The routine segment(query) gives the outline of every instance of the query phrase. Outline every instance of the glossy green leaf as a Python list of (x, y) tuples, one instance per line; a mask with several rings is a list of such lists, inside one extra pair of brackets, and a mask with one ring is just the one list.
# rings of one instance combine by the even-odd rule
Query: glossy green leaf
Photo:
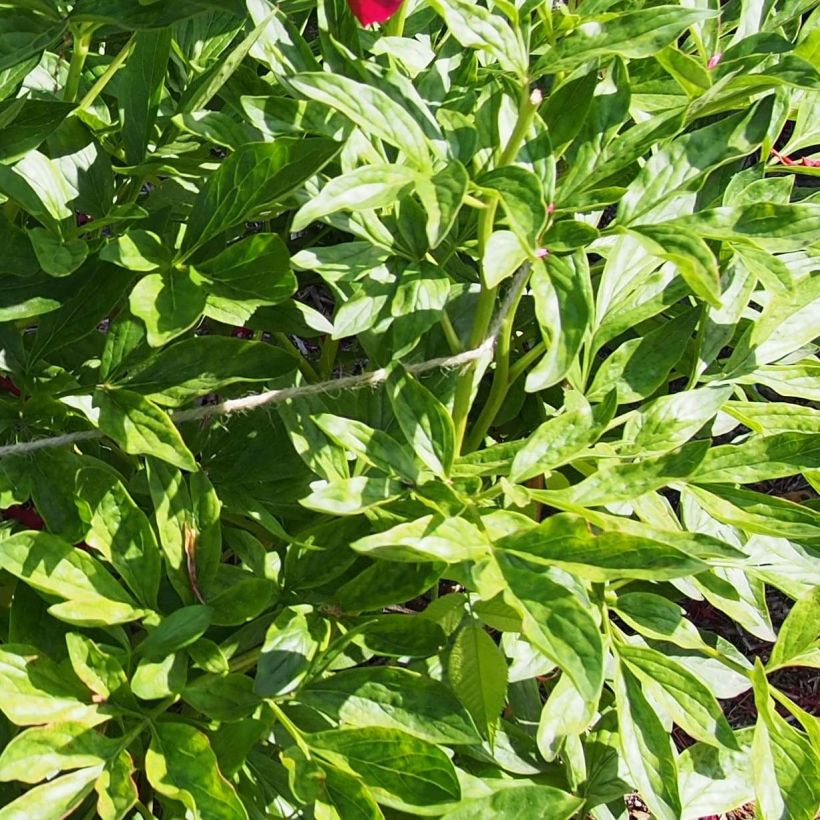
[(447, 679), (452, 689), (471, 714), (476, 724), (486, 736), (492, 737), (507, 697), (507, 663), (502, 652), (486, 631), (477, 624), (471, 623), (459, 630), (450, 648), (447, 660)]
[(130, 295), (129, 306), (132, 314), (145, 323), (147, 342), (153, 347), (160, 347), (178, 336), (196, 324), (205, 309), (207, 291), (200, 276), (191, 268), (161, 273), (152, 273), (139, 280)]
[(0, 781), (15, 780), (33, 784), (52, 778), (60, 772), (101, 764), (114, 755), (117, 745), (116, 740), (106, 737), (86, 724), (66, 721), (28, 729), (15, 736), (0, 754)]
[(25, 792), (18, 798), (0, 808), (0, 819), (5, 820), (28, 820), (34, 816), (43, 820), (61, 820), (80, 806), (86, 797), (92, 790), (96, 779), (101, 771), (101, 766), (93, 766), (69, 774), (63, 775)]
[(162, 620), (160, 624), (149, 632), (147, 637), (138, 646), (139, 653), (146, 658), (156, 660), (191, 644), (203, 635), (207, 630), (210, 624), (213, 612), (210, 607), (195, 605), (177, 609)]
[(127, 752), (122, 751), (106, 765), (95, 784), (95, 788), (98, 794), (97, 811), (102, 820), (123, 820), (139, 798), (136, 784), (133, 779), (134, 765), (131, 756)]
[(665, 543), (617, 532), (603, 532), (594, 536), (586, 520), (567, 512), (551, 516), (538, 527), (528, 531), (516, 533), (496, 541), (496, 548), (544, 566), (558, 566), (594, 581), (602, 582), (619, 577), (630, 577), (656, 580), (687, 576), (707, 568), (707, 564)]
[(769, 696), (769, 689), (763, 669), (758, 660), (753, 674), (754, 696), (758, 714), (752, 745), (752, 763), (757, 804), (766, 816), (781, 816), (785, 813), (801, 820), (813, 818), (820, 803), (820, 779), (817, 752), (800, 732), (785, 721), (776, 711)]
[(441, 476), (447, 475), (451, 469), (455, 453), (455, 434), (452, 420), (446, 409), (433, 394), (401, 366), (397, 366), (391, 371), (386, 387), (396, 418), (405, 437), (420, 459), (434, 472)]
[(524, 79), (527, 71), (527, 60), (524, 46), (517, 32), (499, 16), (493, 14), (486, 9), (463, 0), (433, 0), (432, 5), (436, 12), (441, 15), (452, 34), (462, 46), (486, 51), (493, 55), (503, 69), (517, 75), (520, 81)]
[(801, 655), (813, 653), (817, 656), (820, 645), (818, 638), (818, 623), (820, 623), (820, 591), (815, 587), (795, 602), (781, 627), (766, 668), (776, 668), (781, 666), (800, 665)]
[(136, 32), (134, 46), (120, 78), (118, 99), (120, 119), (123, 125), (122, 136), (127, 164), (135, 165), (142, 161), (152, 133), (161, 97), (171, 46), (171, 32), (167, 27)]
[(671, 740), (634, 675), (620, 663), (614, 681), (614, 686), (618, 716), (618, 730), (621, 752), (633, 782), (644, 801), (658, 818), (680, 818), (681, 809), (676, 762)]
[(467, 560), (478, 560), (488, 553), (490, 544), (485, 535), (471, 523), (462, 518), (443, 518), (439, 516), (427, 515), (410, 522), (399, 524), (383, 532), (364, 537), (353, 542), (350, 547), (357, 552), (377, 558), (398, 561), (414, 562), (425, 559), (454, 563)]
[(247, 818), (248, 814), (234, 788), (219, 771), (216, 759), (206, 735), (186, 724), (168, 721), (156, 724), (153, 728), (151, 744), (146, 754), (145, 771), (150, 783), (160, 793), (180, 802), (196, 815), (218, 818)]
[(87, 694), (80, 685), (64, 673), (56, 663), (30, 646), (6, 644), (0, 651), (0, 692), (4, 693), (0, 701), (3, 713), (14, 723), (21, 726), (35, 725), (50, 721), (62, 721), (81, 722), (89, 727), (107, 719), (98, 712), (98, 706), (85, 702)]
[(349, 768), (364, 780), (378, 801), (397, 808), (412, 811), (414, 807), (430, 807), (459, 800), (460, 788), (453, 765), (447, 755), (434, 745), (397, 729), (371, 727), (333, 730), (309, 736), (308, 741), (311, 750), (333, 763)]
[(405, 189), (412, 185), (417, 173), (405, 166), (395, 165), (369, 165), (360, 167), (340, 176), (336, 177), (323, 187), (317, 196), (311, 198), (295, 215), (292, 227), (295, 230), (301, 230), (313, 222), (342, 210), (363, 210), (381, 208), (394, 203)]
[(149, 608), (155, 608), (160, 579), (161, 565), (161, 553), (147, 517), (136, 505), (121, 483), (117, 482), (91, 505), (91, 518), (89, 530), (86, 536), (86, 543), (100, 551), (115, 568), (139, 601)]
[(581, 24), (555, 48), (549, 51), (538, 66), (550, 73), (574, 68), (599, 56), (616, 54), (626, 57), (636, 58), (652, 56), (663, 47), (673, 42), (687, 28), (714, 15), (707, 9), (683, 9), (677, 6), (655, 6), (649, 15), (636, 10), (614, 15), (604, 15), (598, 19), (594, 18)]
[(672, 717), (689, 735), (705, 743), (719, 743), (731, 749), (737, 748), (733, 733), (716, 699), (705, 685), (693, 674), (661, 653), (651, 649), (623, 644), (618, 647), (619, 656), (644, 684), (659, 687), (676, 704), (668, 709)]
[(460, 806), (443, 815), (444, 820), (511, 820), (524, 816), (529, 812), (536, 812), (540, 815), (558, 820), (570, 820), (582, 806), (582, 799), (554, 787), (527, 784), (518, 786), (502, 787), (488, 795), (464, 800)]
[(496, 557), (509, 589), (504, 594), (505, 601), (522, 617), (522, 632), (538, 649), (564, 670), (584, 698), (598, 700), (603, 682), (603, 646), (600, 632), (588, 609), (572, 590), (560, 583), (561, 576), (551, 571), (534, 571), (517, 558), (501, 554)]
[(430, 743), (461, 744), (478, 743), (480, 739), (470, 715), (446, 686), (434, 680), (401, 668), (380, 667), (373, 669), (355, 669), (338, 672), (329, 678), (313, 682), (299, 691), (299, 701), (320, 711), (349, 726), (399, 729)]
[(430, 147), (422, 129), (407, 110), (378, 88), (372, 87), (343, 76), (321, 72), (305, 72), (289, 78), (288, 82), (301, 94), (338, 111), (369, 133), (400, 149), (408, 159), (422, 169), (429, 168), (431, 163)]
[(221, 230), (235, 225), (273, 206), (321, 169), (337, 152), (339, 146), (328, 139), (282, 139), (272, 143), (250, 143), (243, 146), (224, 161), (217, 172), (211, 176), (194, 203), (184, 238), (184, 248), (189, 251), (195, 249)]
[(97, 603), (101, 609), (101, 618), (96, 619), (96, 624), (103, 625), (107, 624), (103, 609), (106, 602), (121, 605), (121, 618), (114, 622), (135, 620), (141, 616), (141, 610), (135, 609), (131, 597), (99, 561), (86, 552), (76, 549), (62, 539), (44, 532), (25, 531), (0, 541), (0, 567), (39, 591), (69, 601)]
[(206, 336), (186, 339), (163, 349), (144, 359), (140, 367), (128, 373), (123, 382), (132, 391), (139, 393), (152, 402), (165, 406), (176, 407), (194, 398), (236, 383), (246, 382), (258, 384), (292, 372), (296, 366), (292, 356), (271, 345), (260, 342), (246, 341), (220, 336)]
[(153, 403), (131, 390), (119, 389), (99, 390), (95, 393), (95, 402), (100, 412), (99, 421), (100, 429), (128, 453), (153, 456), (186, 470), (196, 471), (196, 461), (167, 414)]

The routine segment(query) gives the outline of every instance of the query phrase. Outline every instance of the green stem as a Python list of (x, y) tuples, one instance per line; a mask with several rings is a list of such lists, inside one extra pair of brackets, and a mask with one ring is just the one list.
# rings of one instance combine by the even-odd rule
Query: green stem
[[(518, 116), (511, 136), (499, 159), (497, 167), (503, 167), (514, 160), (529, 131), (542, 98), (538, 90), (531, 91), (528, 84), (524, 84), (520, 98)], [(454, 396), (453, 419), (455, 431), (456, 451), (461, 451), (473, 394), (475, 374), (474, 366), (467, 366), (459, 376)], [(474, 318), (468, 348), (475, 348), (483, 342), (487, 334), (495, 305), (497, 288), (488, 286), (481, 274), (481, 288)], [(493, 196), (486, 208), (479, 213), (477, 230), (478, 234), (478, 259), (483, 260), (489, 240), (493, 230), (499, 197)]]
[(542, 339), (529, 350), (524, 353), (510, 368), (508, 386), (510, 386), (528, 369), (530, 365), (546, 352), (546, 344)]
[(267, 703), (269, 707), (283, 727), (292, 738), (297, 746), (303, 753), (307, 759), (311, 759), (311, 755), (310, 750), (302, 734), (298, 729), (275, 702), (268, 700)]
[(499, 333), (496, 351), (496, 361), (495, 370), (488, 398), (481, 412), (466, 441), (465, 451), (470, 452), (478, 448), (502, 406), (509, 386), (511, 337), (514, 324), (515, 314), (526, 285), (527, 276), (520, 281), (513, 298), (512, 304)]
[(94, 31), (96, 27), (94, 24), (78, 26), (73, 33), (73, 48), (64, 93), (64, 100), (71, 103), (76, 100), (85, 63), (91, 44)]
[(404, 27), (407, 15), (409, 3), (405, 0), (400, 6), (396, 13), (389, 19), (385, 25), (384, 30), (385, 36), (390, 36), (399, 37), (403, 36)]
[(80, 102), (78, 107), (83, 110), (91, 105), (123, 64), (133, 49), (135, 44), (135, 35), (133, 35), (112, 61), (106, 70), (94, 84), (87, 94), (83, 98)]
[(334, 368), (339, 347), (339, 340), (327, 337), (323, 343), (320, 357), (319, 368), (319, 372), (321, 379), (325, 380), (329, 379)]
[(461, 342), (449, 316), (445, 308), (442, 313), (440, 323), (449, 347), (452, 354), (457, 354), (462, 352), (462, 347)]
[(303, 375), (309, 382), (314, 383), (320, 381), (320, 377), (310, 363), (306, 360), (284, 332), (275, 332), (275, 336), (285, 349), (289, 353), (297, 360), (299, 369)]

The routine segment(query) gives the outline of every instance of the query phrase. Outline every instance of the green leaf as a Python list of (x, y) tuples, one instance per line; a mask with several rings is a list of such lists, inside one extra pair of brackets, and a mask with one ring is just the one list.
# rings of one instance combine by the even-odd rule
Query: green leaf
[[(676, 139), (650, 157), (620, 202), (617, 216), (619, 225), (655, 222), (660, 220), (654, 216), (662, 213), (661, 205), (675, 195), (696, 186), (708, 172), (723, 164), (752, 152), (765, 137), (772, 113), (773, 97), (769, 96), (758, 102), (750, 110), (720, 120)], [(673, 14), (704, 19), (710, 12), (686, 11), (676, 8)], [(653, 15), (644, 15), (645, 25), (652, 26)], [(633, 15), (629, 14), (619, 16), (619, 20)]]
[(161, 565), (161, 556), (157, 542), (147, 517), (137, 506), (120, 482), (116, 482), (91, 504), (91, 521), (85, 539), (88, 545), (98, 550), (115, 568), (140, 602), (150, 608), (155, 608), (160, 581)]
[(820, 623), (820, 590), (816, 587), (807, 592), (795, 602), (779, 631), (767, 665), (767, 670), (785, 666), (801, 665), (801, 655), (818, 650), (818, 623)]
[(678, 758), (681, 800), (683, 805), (683, 817), (699, 817), (711, 811), (728, 812), (753, 801), (754, 791), (750, 749), (744, 744), (740, 751), (732, 751), (725, 748), (701, 743), (696, 743), (683, 751)]
[(678, 479), (684, 479), (695, 473), (712, 452), (723, 448), (715, 448), (709, 452), (709, 441), (695, 441), (667, 454), (659, 456), (651, 456), (635, 462), (610, 465), (606, 464), (588, 478), (568, 490), (565, 494), (575, 503), (591, 506), (601, 506), (615, 501), (633, 498), (662, 487)]
[(145, 757), (145, 771), (149, 782), (159, 793), (179, 801), (196, 816), (231, 819), (247, 818), (248, 814), (234, 788), (219, 771), (215, 755), (205, 734), (186, 724), (168, 721), (154, 724), (151, 743)]
[(548, 817), (552, 820), (569, 820), (576, 815), (583, 805), (583, 800), (551, 786), (525, 784), (521, 785), (513, 785), (513, 780), (510, 785), (502, 787), (488, 795), (464, 800), (459, 806), (443, 815), (441, 820), (515, 820), (533, 813), (541, 817)]
[(353, 578), (334, 591), (333, 598), (345, 612), (354, 613), (384, 608), (396, 600), (408, 601), (415, 598), (431, 588), (439, 579), (443, 570), (443, 565), (439, 563), (412, 563), (398, 562), (394, 563), (378, 561), (373, 563)]
[(118, 103), (120, 120), (122, 124), (122, 139), (127, 165), (137, 165), (143, 161), (148, 144), (151, 139), (163, 89), (171, 46), (172, 32), (168, 27), (145, 31), (138, 31), (134, 36), (134, 46), (119, 77)]
[(28, 153), (13, 166), (0, 165), (0, 191), (23, 206), (30, 213), (40, 219), (49, 227), (56, 227), (59, 222), (72, 216), (72, 212), (67, 203), (77, 195), (76, 189), (67, 181), (56, 162), (36, 150)]
[(403, 485), (391, 479), (365, 476), (359, 476), (325, 483), (300, 501), (301, 504), (309, 509), (332, 515), (357, 515), (368, 509), (384, 504), (397, 498), (403, 490)]
[(731, 385), (717, 385), (696, 389), (692, 389), (659, 397), (642, 408), (639, 414), (630, 418), (625, 426), (623, 440), (625, 445), (621, 450), (622, 455), (644, 455), (667, 452), (684, 444), (691, 438), (711, 419), (716, 415), (732, 392)]
[(681, 816), (681, 807), (678, 789), (678, 773), (671, 740), (633, 674), (621, 664), (618, 664), (614, 680), (614, 687), (617, 709), (620, 750), (633, 782), (644, 801), (656, 817), (663, 820), (673, 820)]
[(223, 298), (241, 301), (248, 308), (275, 304), (284, 300), (296, 290), (297, 282), (288, 263), (288, 250), (278, 235), (270, 233), (261, 233), (232, 244), (220, 253), (204, 262), (197, 262), (196, 271), (208, 279), (206, 287), (209, 293)]
[(292, 691), (303, 681), (309, 669), (311, 662), (325, 640), (321, 632), (315, 623), (309, 622), (304, 612), (293, 609), (285, 609), (267, 631), (258, 664), (254, 688), (254, 692), (261, 697), (276, 697)]
[(693, 475), (693, 480), (699, 483), (751, 483), (793, 475), (807, 469), (820, 468), (820, 438), (813, 434), (786, 432), (772, 435), (753, 435), (740, 444), (721, 445), (708, 451)]
[(148, 457), (146, 461), (146, 471), (150, 494), (155, 511), (156, 526), (170, 581), (183, 603), (192, 603), (194, 598), (188, 571), (186, 548), (186, 543), (190, 537), (187, 530), (193, 530), (191, 512), (192, 506), (189, 491), (179, 470), (174, 469), (162, 461)]
[(686, 29), (715, 15), (713, 11), (705, 9), (685, 9), (678, 6), (654, 6), (649, 14), (639, 10), (605, 14), (586, 20), (567, 36), (538, 63), (539, 70), (551, 73), (572, 69), (597, 57), (610, 57), (615, 54), (634, 59), (654, 56), (656, 52), (673, 42)]
[[(39, 591), (79, 604), (85, 603), (99, 607), (100, 615), (95, 618), (82, 619), (86, 625), (104, 625), (134, 620), (142, 616), (142, 611), (134, 608), (132, 600), (123, 587), (114, 579), (97, 559), (57, 537), (45, 532), (26, 531), (0, 541), (0, 567)], [(114, 621), (106, 621), (105, 604), (121, 605), (117, 610), (119, 617)]]
[(129, 306), (132, 314), (142, 320), (146, 327), (148, 344), (154, 347), (160, 347), (195, 325), (199, 320), (205, 308), (207, 294), (202, 277), (190, 268), (160, 273), (153, 273), (141, 278), (130, 293)]
[(98, 794), (97, 811), (102, 820), (123, 820), (139, 798), (136, 784), (133, 779), (134, 767), (132, 758), (126, 751), (122, 752), (107, 763), (95, 784), (95, 788)]
[(716, 259), (709, 247), (695, 232), (682, 229), (678, 226), (661, 225), (641, 225), (631, 229), (634, 233), (645, 239), (649, 252), (673, 263), (694, 294), (716, 308), (721, 307), (721, 293), (720, 276)]
[(60, 103), (54, 100), (17, 98), (0, 103), (0, 121), (2, 128), (0, 139), (0, 163), (9, 164), (16, 162), (31, 150), (38, 148), (71, 112), (73, 108), (72, 103)]
[(416, 192), (427, 213), (426, 228), (427, 239), (431, 250), (439, 246), (451, 231), (462, 205), (467, 191), (469, 179), (467, 169), (457, 160), (449, 160), (446, 166), (428, 179), (424, 176), (420, 176), (415, 180)]
[(492, 738), (507, 697), (507, 665), (504, 655), (484, 629), (473, 622), (464, 626), (457, 634), (447, 657), (447, 679), (454, 692), (465, 706), (484, 735)]
[(568, 738), (581, 735), (584, 730), (588, 728), (595, 716), (596, 704), (581, 697), (571, 680), (566, 674), (562, 674), (549, 695), (541, 711), (536, 737), (539, 753), (548, 763), (554, 760)]
[(517, 30), (511, 26), (499, 16), (466, 0), (431, 0), (431, 5), (444, 20), (451, 33), (462, 46), (486, 51), (496, 59), (503, 70), (516, 74), (519, 80), (523, 82), (528, 70), (528, 61), (525, 47)]
[(533, 252), (538, 248), (541, 234), (546, 224), (547, 218), (545, 195), (541, 181), (532, 171), (516, 166), (508, 166), (493, 170), (481, 176), (477, 182), (483, 187), (495, 192), (499, 195), (501, 205), (511, 229), (518, 236), (524, 247)]
[(187, 657), (183, 652), (168, 655), (159, 661), (154, 661), (143, 658), (138, 662), (130, 682), (130, 688), (134, 695), (142, 700), (158, 700), (179, 695), (185, 687), (187, 675)]
[(533, 571), (521, 560), (503, 553), (495, 556), (509, 588), (504, 591), (504, 599), (522, 618), (522, 632), (532, 644), (566, 672), (583, 698), (597, 702), (603, 682), (603, 646), (600, 632), (588, 609), (571, 589), (561, 582), (567, 576), (551, 571)]
[(356, 640), (373, 652), (391, 657), (428, 657), (435, 654), (442, 649), (446, 641), (445, 634), (440, 625), (425, 617), (405, 615), (384, 615), (369, 619), (363, 624)]
[(618, 654), (645, 685), (655, 689), (659, 687), (668, 697), (663, 699), (673, 720), (693, 738), (712, 745), (721, 744), (731, 749), (738, 749), (735, 737), (716, 699), (706, 685), (687, 669), (659, 652), (648, 648), (618, 644)]
[(28, 231), (28, 235), (39, 265), (40, 269), (51, 276), (59, 277), (68, 276), (79, 268), (88, 257), (88, 246), (86, 242), (78, 239), (61, 240), (43, 228), (33, 228)]
[(99, 425), (102, 432), (113, 439), (126, 453), (154, 456), (186, 470), (193, 471), (197, 469), (196, 461), (184, 442), (180, 434), (166, 413), (147, 399), (132, 391), (118, 388), (95, 391), (95, 403), (100, 412)]
[(722, 207), (701, 211), (691, 216), (680, 218), (675, 222), (685, 228), (692, 228), (705, 238), (756, 243), (772, 253), (798, 251), (815, 240), (820, 222), (820, 204), (812, 202), (804, 203), (792, 203), (758, 202), (739, 207)]
[(602, 582), (621, 577), (631, 577), (649, 580), (664, 580), (693, 574), (708, 568), (705, 563), (669, 545), (646, 538), (617, 532), (592, 533), (587, 522), (579, 516), (568, 513), (558, 513), (549, 517), (536, 528), (523, 532), (514, 533), (496, 541), (496, 548), (516, 555), (533, 563), (560, 567), (593, 581)]
[(658, 594), (647, 592), (627, 592), (619, 595), (613, 608), (617, 613), (631, 628), (652, 639), (670, 642), (682, 647), (692, 649), (703, 649), (704, 642), (693, 623), (685, 617), (685, 612), (681, 607)]
[(386, 384), (389, 399), (399, 425), (406, 438), (419, 458), (436, 474), (443, 477), (449, 474), (455, 454), (455, 433), (452, 420), (446, 409), (433, 394), (397, 363), (392, 369)]
[(463, 518), (444, 518), (438, 515), (427, 515), (417, 519), (399, 524), (385, 531), (358, 539), (351, 544), (351, 548), (357, 552), (377, 558), (395, 561), (416, 562), (423, 559), (454, 563), (465, 561), (476, 561), (488, 554), (490, 543), (484, 534), (474, 525)]
[(182, 699), (196, 710), (211, 719), (223, 722), (231, 722), (240, 720), (253, 714), (261, 702), (259, 696), (254, 693), (254, 681), (245, 675), (235, 674), (222, 675), (206, 674), (198, 678), (186, 687), (182, 694)]
[(150, 660), (158, 660), (193, 643), (205, 634), (211, 622), (213, 611), (210, 607), (195, 605), (175, 610), (162, 620), (156, 628), (150, 630), (147, 637), (136, 647), (139, 654)]
[(98, 706), (83, 702), (86, 692), (52, 660), (32, 646), (5, 644), (0, 650), (0, 708), (10, 721), (19, 726), (35, 725), (53, 721), (65, 721), (80, 722), (90, 727), (108, 719), (99, 713)]
[(363, 130), (365, 134), (373, 135), (402, 151), (411, 162), (422, 170), (429, 170), (432, 164), (431, 147), (420, 126), (406, 109), (380, 89), (354, 80), (341, 75), (322, 72), (304, 72), (288, 79), (288, 84), (301, 94), (343, 114)]
[(357, 456), (389, 475), (394, 475), (412, 483), (418, 480), (419, 470), (411, 453), (388, 434), (381, 430), (370, 427), (362, 422), (329, 414), (319, 414), (312, 417), (317, 426), (338, 444), (353, 452)]
[(127, 678), (122, 665), (115, 654), (80, 633), (73, 632), (66, 635), (66, 644), (71, 665), (76, 676), (94, 693), (105, 700), (122, 688), (127, 684)]
[(83, 723), (66, 721), (28, 729), (15, 736), (0, 754), (0, 781), (16, 780), (27, 783), (35, 783), (52, 778), (57, 774), (66, 770), (89, 767), (104, 763), (108, 758), (113, 756), (117, 746), (117, 741), (106, 737)]
[(498, 230), (492, 233), (486, 245), (482, 261), (482, 273), (483, 281), (487, 287), (494, 288), (503, 281), (513, 275), (516, 270), (528, 259), (528, 251), (514, 231)]
[(757, 805), (766, 817), (788, 816), (800, 820), (813, 820), (820, 801), (820, 763), (817, 752), (806, 737), (784, 720), (776, 711), (769, 696), (769, 688), (763, 668), (758, 659), (752, 677), (757, 717), (752, 745), (752, 762)]
[(791, 538), (798, 540), (820, 538), (820, 514), (801, 504), (745, 489), (721, 485), (711, 485), (709, 490), (695, 486), (687, 486), (686, 493), (694, 496), (700, 506), (717, 520), (752, 533)]
[(0, 819), (5, 820), (31, 820), (34, 816), (40, 820), (60, 820), (70, 814), (81, 805), (88, 794), (92, 791), (95, 781), (102, 770), (102, 766), (94, 766), (61, 776), (25, 792), (19, 797), (0, 809)]
[(273, 143), (251, 143), (244, 145), (221, 163), (217, 172), (210, 176), (194, 202), (183, 240), (183, 249), (189, 253), (220, 232), (270, 209), (317, 172), (335, 155), (339, 148), (338, 144), (326, 139), (298, 139), (282, 138)]
[(381, 164), (362, 166), (332, 179), (322, 188), (320, 192), (305, 203), (294, 216), (292, 227), (294, 231), (302, 230), (313, 222), (342, 210), (356, 211), (381, 208), (393, 204), (409, 186), (413, 184), (418, 173), (406, 166)]
[(438, 747), (397, 729), (371, 727), (333, 730), (310, 735), (306, 741), (313, 752), (337, 766), (351, 769), (365, 782), (378, 802), (403, 810), (410, 811), (417, 807), (427, 808), (458, 800), (462, 794), (454, 767), (447, 755)]
[(261, 383), (291, 373), (296, 367), (293, 357), (272, 345), (261, 342), (239, 340), (223, 336), (197, 336), (166, 347), (145, 359), (129, 371), (123, 382), (129, 390), (139, 393), (152, 402), (164, 406), (177, 407), (192, 399), (237, 383)]
[(328, 678), (311, 683), (300, 690), (298, 700), (348, 726), (398, 729), (431, 743), (455, 745), (480, 743), (480, 738), (469, 714), (446, 686), (430, 678), (401, 668), (374, 667), (339, 671)]
[(543, 262), (533, 263), (531, 282), (535, 303), (536, 314), (543, 338), (548, 347), (548, 351), (538, 364), (528, 372), (525, 388), (527, 392), (537, 392), (555, 384), (565, 378), (573, 365), (588, 329), (592, 311), (592, 296), (586, 259), (579, 256), (561, 258), (550, 256)]
[(615, 407), (614, 400), (606, 401), (594, 410), (582, 398), (572, 406), (568, 405), (563, 413), (542, 423), (529, 437), (515, 455), (510, 470), (510, 480), (520, 483), (540, 474), (545, 474), (570, 460), (590, 446), (601, 433), (613, 414)]
[(165, 271), (169, 269), (172, 263), (172, 255), (161, 238), (153, 232), (141, 229), (131, 229), (107, 242), (102, 248), (99, 253), (100, 258), (131, 271)]

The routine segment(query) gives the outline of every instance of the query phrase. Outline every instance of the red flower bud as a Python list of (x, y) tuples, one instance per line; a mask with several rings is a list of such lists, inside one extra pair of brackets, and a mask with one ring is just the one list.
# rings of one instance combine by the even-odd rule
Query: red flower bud
[(392, 16), (399, 8), (404, 0), (347, 0), (349, 6), (354, 15), (362, 25), (368, 25), (372, 23), (382, 23)]

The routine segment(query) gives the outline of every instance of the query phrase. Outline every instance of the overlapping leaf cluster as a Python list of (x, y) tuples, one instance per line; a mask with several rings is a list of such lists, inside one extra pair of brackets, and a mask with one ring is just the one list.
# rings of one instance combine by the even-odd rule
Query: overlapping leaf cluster
[[(0, 4), (0, 433), (5, 444), (89, 431), (103, 434), (0, 458), (0, 817), (396, 818), (410, 816), (521, 818), (625, 817), (624, 796), (638, 792), (656, 818), (699, 818), (755, 801), (758, 817), (812, 819), (820, 801), (819, 723), (769, 680), (782, 667), (818, 667), (820, 485), (820, 376), (815, 339), (820, 333), (820, 204), (804, 154), (820, 141), (820, 14), (812, 0), (668, 4), (595, 0), (553, 5), (542, 0), (411, 0), (381, 29), (361, 29), (342, 0), (158, 0), (19, 0)], [(263, 389), (312, 383), (383, 366), (388, 380), (373, 389), (316, 394), (240, 415), (174, 424), (173, 410)], [(764, 665), (687, 619), (684, 604), (702, 599), (772, 648)], [(510, 305), (492, 357), (414, 377), (412, 365), (479, 346), (503, 300)], [(757, 707), (754, 727), (730, 727), (718, 702), (748, 692)], [(776, 635), (767, 606), (767, 588), (795, 602)], [(770, 482), (801, 474), (809, 490), (789, 501)]]

